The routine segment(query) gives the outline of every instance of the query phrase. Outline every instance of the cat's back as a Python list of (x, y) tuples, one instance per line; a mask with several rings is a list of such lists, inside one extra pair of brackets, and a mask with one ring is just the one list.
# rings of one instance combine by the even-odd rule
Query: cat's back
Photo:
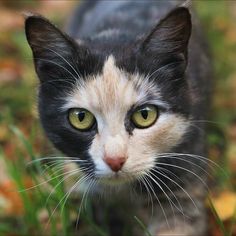
[(172, 9), (177, 5), (181, 5), (182, 0), (178, 1), (173, 0), (171, 1), (160, 1), (146, 0), (142, 1), (130, 0), (118, 0), (114, 1), (100, 0), (86, 0), (81, 3), (75, 11), (70, 20), (70, 22), (67, 28), (68, 34), (75, 38), (82, 38), (93, 37), (102, 32), (109, 31), (120, 31), (129, 34), (131, 38), (133, 34), (134, 37), (143, 34), (146, 32), (158, 22), (166, 13)]

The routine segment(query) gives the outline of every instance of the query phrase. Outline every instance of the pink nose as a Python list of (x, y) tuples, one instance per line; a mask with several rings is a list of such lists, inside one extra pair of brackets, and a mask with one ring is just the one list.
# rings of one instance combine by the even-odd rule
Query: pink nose
[(118, 172), (120, 169), (121, 171), (121, 169), (124, 164), (126, 160), (126, 158), (124, 157), (112, 157), (106, 156), (105, 155), (104, 160), (114, 172)]

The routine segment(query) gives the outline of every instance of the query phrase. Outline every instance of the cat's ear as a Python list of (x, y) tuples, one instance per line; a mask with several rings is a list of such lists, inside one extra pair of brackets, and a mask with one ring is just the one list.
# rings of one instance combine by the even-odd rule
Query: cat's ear
[(162, 19), (158, 25), (147, 35), (142, 43), (142, 50), (146, 51), (160, 54), (175, 53), (183, 53), (185, 56), (187, 52), (188, 43), (191, 33), (191, 26), (192, 28), (191, 20), (191, 16), (188, 9), (184, 7), (179, 7), (170, 12), (166, 17)]
[(65, 77), (77, 76), (78, 72), (76, 70), (74, 65), (78, 65), (79, 62), (86, 57), (87, 51), (84, 47), (78, 47), (75, 41), (68, 36), (62, 32), (55, 26), (42, 16), (36, 15), (31, 15), (26, 18), (25, 25), (26, 38), (31, 48), (33, 53), (36, 71), (40, 79), (40, 80), (44, 80), (55, 77), (58, 73), (63, 74), (64, 72)]

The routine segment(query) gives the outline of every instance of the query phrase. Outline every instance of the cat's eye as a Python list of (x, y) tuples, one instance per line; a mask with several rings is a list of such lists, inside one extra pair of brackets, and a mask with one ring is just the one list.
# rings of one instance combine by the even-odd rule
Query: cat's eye
[(132, 115), (131, 119), (134, 124), (137, 128), (147, 128), (154, 124), (155, 123), (157, 118), (158, 118), (158, 111), (156, 107), (152, 105), (145, 105), (135, 111)]
[(78, 108), (74, 108), (69, 110), (69, 121), (71, 125), (75, 128), (79, 130), (85, 131), (90, 129), (93, 126), (95, 122), (95, 118), (93, 114), (92, 113), (85, 109)]

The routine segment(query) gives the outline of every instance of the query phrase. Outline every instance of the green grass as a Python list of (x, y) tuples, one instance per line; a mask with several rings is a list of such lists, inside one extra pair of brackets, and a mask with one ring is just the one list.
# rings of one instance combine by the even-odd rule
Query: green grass
[[(13, 161), (6, 158), (2, 151), (1, 156), (4, 159), (7, 166), (7, 171), (10, 177), (17, 187), (20, 197), (23, 203), (24, 208), (24, 212), (22, 216), (16, 219), (16, 220), (20, 226), (17, 231), (17, 235), (46, 235), (45, 230), (39, 220), (39, 213), (44, 209), (46, 209), (48, 215), (51, 215), (55, 204), (60, 199), (62, 194), (64, 194), (63, 189), (63, 183), (56, 188), (52, 195), (47, 204), (46, 203), (48, 196), (48, 192), (44, 190), (45, 186), (40, 184), (38, 181), (39, 175), (42, 169), (42, 167), (39, 162), (35, 162), (34, 166), (33, 171), (26, 168), (27, 164), (24, 156), (20, 153), (18, 153), (17, 158)], [(11, 127), (12, 130), (24, 146), (31, 160), (35, 160), (36, 156), (34, 154), (33, 149), (31, 145), (24, 136), (20, 130), (15, 127)], [(68, 212), (66, 210), (61, 212), (59, 221), (61, 221), (62, 235), (69, 236), (69, 232), (68, 225), (70, 221), (68, 216)], [(59, 235), (56, 229), (56, 222), (54, 217), (50, 217), (50, 235)], [(28, 179), (30, 175), (33, 181), (35, 186), (40, 185), (37, 187), (33, 187), (29, 189), (26, 188), (24, 182), (27, 177)], [(0, 232), (2, 231), (5, 233), (11, 233), (14, 228), (13, 224), (10, 228), (2, 224), (1, 223)], [(52, 188), (56, 186), (57, 181), (49, 181), (47, 175), (43, 175), (42, 182), (46, 181)]]
[[(16, 156), (15, 160), (11, 160), (4, 155), (3, 151), (1, 151), (0, 156), (6, 164), (8, 173), (12, 181), (15, 183), (17, 190), (13, 190), (9, 189), (9, 191), (17, 191), (22, 201), (24, 210), (22, 215), (15, 217), (11, 215), (10, 220), (2, 220), (0, 224), (0, 235), (15, 233), (20, 236), (25, 236), (29, 235), (36, 236), (40, 235), (51, 236), (74, 236), (77, 230), (83, 236), (108, 236), (107, 227), (98, 226), (93, 219), (92, 206), (89, 200), (87, 202), (86, 211), (81, 211), (81, 215), (80, 219), (84, 222), (76, 228), (78, 218), (77, 218), (80, 206), (82, 196), (79, 196), (75, 199), (68, 199), (64, 202), (67, 191), (65, 187), (65, 182), (61, 180), (64, 175), (62, 170), (56, 168), (46, 164), (43, 164), (38, 161), (31, 144), (21, 131), (16, 126), (11, 126), (10, 129), (23, 146), (21, 150), (15, 149)], [(141, 220), (136, 217), (133, 223), (140, 226), (144, 233), (148, 236), (150, 235)], [(41, 223), (39, 215), (43, 210), (48, 217), (47, 222)], [(29, 178), (33, 181), (33, 186), (27, 187), (25, 185), (25, 180)], [(131, 231), (126, 229), (123, 235), (129, 236)], [(30, 157), (26, 162), (25, 153)], [(27, 151), (22, 153), (22, 149)]]

